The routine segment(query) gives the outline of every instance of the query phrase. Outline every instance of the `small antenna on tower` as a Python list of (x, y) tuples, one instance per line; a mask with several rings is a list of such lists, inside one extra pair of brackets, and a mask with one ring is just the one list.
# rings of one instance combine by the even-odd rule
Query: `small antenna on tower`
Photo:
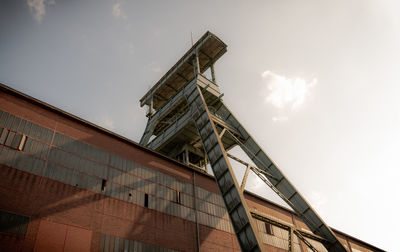
[(193, 35), (191, 30), (191, 43), (193, 47)]

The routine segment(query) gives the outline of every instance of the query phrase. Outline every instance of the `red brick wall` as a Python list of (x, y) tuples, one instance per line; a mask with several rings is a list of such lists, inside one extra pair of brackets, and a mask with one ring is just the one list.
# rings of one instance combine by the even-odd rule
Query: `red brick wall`
[[(61, 246), (58, 240), (64, 238), (63, 249), (75, 249), (68, 246), (80, 245), (87, 247), (86, 240), (91, 239), (90, 251), (99, 251), (101, 233), (183, 251), (196, 251), (196, 225), (192, 222), (116, 199), (111, 198), (52, 180), (24, 172), (8, 167), (0, 166), (0, 209), (32, 217), (25, 237), (20, 237), (13, 235), (0, 234), (0, 251), (33, 251), (35, 247), (39, 249), (48, 246), (47, 240), (51, 237), (45, 233), (52, 229), (56, 230), (54, 242), (57, 246)], [(50, 110), (7, 93), (0, 91), (0, 109), (59, 132), (88, 143), (153, 169), (167, 174), (181, 180), (192, 183), (194, 171), (184, 166), (138, 146)], [(199, 225), (201, 251), (240, 251), (235, 235), (226, 232)], [(275, 216), (285, 221), (292, 223), (293, 213), (250, 195), (245, 196), (250, 207)], [(197, 172), (196, 177), (196, 185), (215, 193), (220, 193), (213, 178)], [(295, 225), (300, 228), (305, 225), (295, 216)], [(275, 248), (269, 247), (270, 251), (283, 251)], [(88, 239), (79, 239), (83, 235)]]
[[(77, 231), (81, 229), (93, 231), (93, 238), (91, 244), (91, 251), (98, 251), (101, 233), (105, 233), (158, 246), (177, 249), (183, 251), (194, 251), (196, 246), (195, 223), (129, 203), (97, 194), (45, 178), (20, 171), (9, 167), (0, 166), (0, 209), (25, 215), (32, 216), (25, 238), (0, 234), (0, 251), (32, 251), (35, 246), (41, 246), (46, 243), (46, 236), (41, 235), (39, 224), (48, 226), (51, 224), (42, 224), (48, 222), (53, 224), (55, 235), (59, 238), (66, 235), (58, 229), (60, 228)], [(75, 240), (78, 244), (85, 245), (86, 241)], [(45, 233), (49, 231), (49, 227), (45, 227)], [(231, 234), (221, 232), (227, 235), (231, 238)], [(78, 236), (74, 235), (71, 239)]]

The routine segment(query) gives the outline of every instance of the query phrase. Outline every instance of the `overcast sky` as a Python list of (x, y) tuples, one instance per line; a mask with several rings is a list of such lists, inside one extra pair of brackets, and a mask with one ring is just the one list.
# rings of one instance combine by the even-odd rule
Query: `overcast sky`
[[(139, 141), (146, 123), (145, 109), (139, 107), (139, 99), (191, 47), (191, 32), (195, 41), (209, 29), (228, 45), (228, 51), (216, 64), (217, 80), (224, 94), (224, 101), (289, 179), (315, 208), (328, 225), (386, 250), (396, 251), (399, 221), (400, 139), (400, 70), (400, 18), (398, 1), (347, 0), (343, 1), (290, 1), (284, 0), (250, 1), (134, 1), (0, 0), (0, 82), (80, 117), (112, 130), (135, 141)], [(275, 199), (253, 175), (247, 188), (269, 198)]]

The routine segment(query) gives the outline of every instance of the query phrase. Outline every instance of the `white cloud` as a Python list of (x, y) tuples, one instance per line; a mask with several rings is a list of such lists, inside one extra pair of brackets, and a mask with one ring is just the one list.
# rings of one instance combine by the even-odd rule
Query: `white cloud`
[(124, 12), (121, 8), (121, 4), (119, 3), (115, 3), (113, 6), (113, 10), (112, 12), (114, 16), (114, 17), (123, 19), (124, 20), (128, 19), (127, 18), (126, 14)]
[[(303, 104), (305, 99), (309, 93), (311, 87), (317, 83), (317, 79), (313, 79), (309, 82), (301, 78), (289, 78), (274, 73), (270, 71), (266, 71), (262, 73), (262, 77), (268, 88), (269, 92), (265, 100), (277, 108), (282, 109), (290, 108), (291, 110), (295, 110)], [(284, 115), (281, 119), (287, 120)], [(276, 119), (273, 121), (278, 121), (277, 116)]]
[(30, 11), (33, 15), (35, 20), (40, 23), (42, 20), (46, 12), (46, 6), (51, 4), (55, 4), (55, 0), (27, 0), (27, 4), (30, 10)]

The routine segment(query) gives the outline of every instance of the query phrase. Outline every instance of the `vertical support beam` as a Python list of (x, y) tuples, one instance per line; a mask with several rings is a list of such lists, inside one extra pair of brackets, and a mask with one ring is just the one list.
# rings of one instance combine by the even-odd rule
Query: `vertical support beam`
[(150, 101), (149, 109), (149, 113), (148, 114), (150, 118), (153, 114), (154, 112), (154, 111), (153, 96), (151, 96)]
[[(291, 215), (293, 226), (292, 232), (293, 230), (294, 229), (298, 229), (298, 227), (295, 217), (296, 216), (292, 213)], [(300, 242), (299, 244), (300, 250), (300, 252), (304, 252), (307, 251), (306, 245), (305, 244)]]
[(194, 72), (195, 76), (199, 73), (200, 73), (200, 66), (198, 54), (198, 51), (196, 51), (194, 55), (193, 64), (194, 68)]
[(186, 164), (189, 164), (189, 152), (187, 147), (185, 147), (185, 158)]
[(215, 84), (217, 84), (216, 81), (216, 77), (215, 72), (214, 65), (213, 63), (210, 67), (211, 71), (212, 82)]
[(251, 166), (249, 165), (248, 164), (242, 181), (240, 188), (240, 191), (243, 193), (248, 176)]
[(289, 246), (288, 251), (290, 252), (294, 251), (293, 244), (293, 240), (294, 236), (293, 229), (292, 227), (289, 227)]

